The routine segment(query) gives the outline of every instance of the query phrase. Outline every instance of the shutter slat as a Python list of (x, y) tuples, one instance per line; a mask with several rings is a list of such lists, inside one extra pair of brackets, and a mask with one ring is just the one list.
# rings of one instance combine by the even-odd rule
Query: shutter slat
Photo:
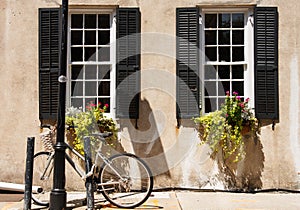
[(137, 119), (139, 116), (139, 104), (140, 82), (140, 37), (140, 12), (138, 8), (119, 8), (117, 11), (117, 63), (116, 67), (117, 71), (117, 76), (116, 80), (117, 86), (117, 106), (116, 104), (117, 112), (117, 117), (122, 118), (130, 118)]
[(59, 75), (59, 71), (60, 37), (59, 31), (60, 31), (60, 8), (44, 8), (39, 10), (39, 114), (40, 120), (55, 120), (57, 116), (58, 101), (59, 93), (58, 89), (59, 87), (58, 77)]
[(177, 23), (176, 31), (177, 39), (177, 61), (176, 65), (177, 79), (177, 92), (176, 96), (177, 106), (177, 119), (186, 118), (191, 118), (199, 115), (199, 79), (197, 74), (199, 69), (199, 12), (198, 8), (178, 8), (177, 11), (176, 23)]
[(279, 114), (278, 87), (278, 55), (278, 19), (277, 8), (273, 7), (256, 7), (255, 10), (255, 78), (255, 107), (256, 117), (260, 119), (272, 119), (274, 120), (279, 118)]

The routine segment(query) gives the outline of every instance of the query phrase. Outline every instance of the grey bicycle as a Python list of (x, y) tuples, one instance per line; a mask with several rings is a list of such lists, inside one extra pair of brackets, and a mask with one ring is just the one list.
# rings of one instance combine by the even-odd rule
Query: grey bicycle
[[(105, 199), (114, 205), (120, 208), (134, 208), (144, 203), (149, 197), (153, 188), (153, 179), (151, 171), (145, 162), (137, 156), (128, 153), (113, 155), (112, 157), (108, 157), (99, 150), (95, 154), (95, 160), (92, 165), (91, 170), (87, 173), (82, 170), (72, 159), (67, 153), (65, 156), (66, 160), (82, 179), (84, 180), (89, 177), (91, 177), (93, 181), (93, 193), (96, 192), (102, 193)], [(54, 150), (50, 151), (42, 151), (34, 155), (33, 186), (40, 186), (38, 192), (32, 194), (32, 198), (35, 204), (45, 206), (49, 206), (50, 193), (53, 177)], [(112, 134), (109, 133), (97, 133), (91, 135), (106, 144), (105, 138)], [(84, 161), (84, 157), (68, 144), (66, 143), (67, 149), (80, 159)]]

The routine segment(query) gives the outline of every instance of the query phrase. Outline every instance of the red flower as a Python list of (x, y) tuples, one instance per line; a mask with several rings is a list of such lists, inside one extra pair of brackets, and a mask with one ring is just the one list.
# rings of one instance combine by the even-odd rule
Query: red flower
[(110, 106), (107, 104), (103, 105), (107, 108)]

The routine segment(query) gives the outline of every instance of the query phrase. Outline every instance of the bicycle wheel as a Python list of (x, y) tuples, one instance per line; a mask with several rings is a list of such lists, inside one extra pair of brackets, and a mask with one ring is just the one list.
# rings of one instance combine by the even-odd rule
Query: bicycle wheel
[(153, 188), (153, 179), (152, 174), (149, 168), (144, 161), (132, 154), (119, 154), (114, 156), (109, 159), (109, 164), (103, 164), (99, 174), (99, 179), (100, 183), (98, 185), (101, 192), (106, 199), (111, 203), (116, 206), (120, 208), (134, 208), (141, 205), (147, 200), (151, 193)]
[(33, 172), (33, 179), (32, 186), (38, 186), (40, 187), (38, 191), (39, 192), (32, 192), (32, 200), (37, 204), (43, 206), (49, 206), (50, 194), (53, 178), (53, 167), (54, 159), (52, 153), (48, 152), (40, 152), (34, 155)]

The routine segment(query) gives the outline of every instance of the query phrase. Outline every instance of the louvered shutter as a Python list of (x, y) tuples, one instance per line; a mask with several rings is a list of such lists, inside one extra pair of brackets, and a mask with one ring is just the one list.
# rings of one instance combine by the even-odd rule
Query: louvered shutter
[(255, 36), (255, 107), (256, 117), (260, 119), (279, 119), (278, 84), (278, 17), (277, 8), (273, 7), (255, 7), (255, 22), (254, 26)]
[(117, 11), (117, 46), (116, 83), (117, 87), (116, 104), (116, 113), (117, 117), (122, 118), (130, 118), (137, 119), (139, 116), (140, 75), (140, 27), (140, 12), (138, 8), (119, 8)]
[(177, 81), (177, 91), (176, 95), (177, 107), (177, 119), (185, 118), (189, 118), (199, 116), (199, 80), (198, 76), (199, 66), (199, 8), (177, 8), (176, 21), (176, 33), (177, 37), (176, 54), (177, 59), (176, 63)]
[(39, 116), (41, 120), (55, 120), (57, 116), (58, 101), (59, 93), (59, 84), (58, 80), (59, 70), (59, 59), (60, 49), (59, 45), (60, 35), (59, 31), (60, 19), (60, 9), (56, 8), (39, 9)]

